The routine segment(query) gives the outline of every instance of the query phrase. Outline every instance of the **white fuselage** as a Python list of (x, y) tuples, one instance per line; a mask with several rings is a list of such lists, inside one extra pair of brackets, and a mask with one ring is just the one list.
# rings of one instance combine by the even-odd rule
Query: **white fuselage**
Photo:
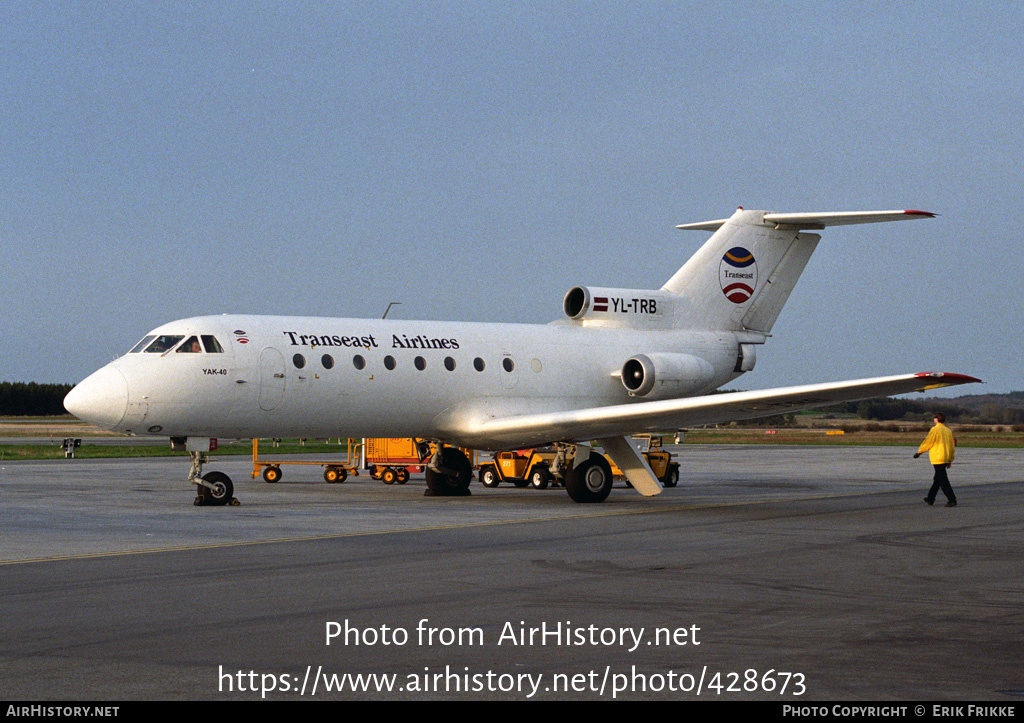
[[(975, 381), (963, 375), (925, 373), (721, 395), (707, 394), (755, 366), (757, 346), (764, 343), (821, 237), (805, 230), (830, 226), (930, 218), (922, 211), (893, 211), (784, 214), (740, 209), (726, 219), (679, 226), (715, 232), (659, 290), (573, 286), (563, 299), (564, 318), (546, 325), (532, 325), (266, 316), (206, 316), (174, 321), (155, 329), (131, 351), (85, 379), (64, 399), (68, 411), (104, 428), (131, 433), (197, 438), (193, 451), (208, 437), (412, 437), (485, 450), (506, 450), (557, 442), (574, 444), (597, 440), (642, 494), (656, 494), (661, 488), (646, 462), (628, 442), (627, 435), (752, 418), (857, 399)], [(580, 455), (580, 478), (586, 478), (590, 455)]]
[(68, 397), (67, 407), (80, 416), (114, 431), (181, 437), (419, 437), (485, 449), (514, 448), (518, 440), (475, 435), (474, 422), (525, 414), (617, 405), (634, 401), (620, 379), (623, 363), (635, 354), (658, 352), (687, 354), (707, 362), (713, 375), (674, 388), (672, 396), (701, 395), (736, 377), (737, 337), (730, 332), (594, 327), (567, 320), (539, 325), (227, 315), (192, 318), (171, 322), (151, 331), (149, 337), (215, 337), (222, 351), (186, 353), (174, 349), (164, 352), (138, 350), (120, 357), (82, 382)]

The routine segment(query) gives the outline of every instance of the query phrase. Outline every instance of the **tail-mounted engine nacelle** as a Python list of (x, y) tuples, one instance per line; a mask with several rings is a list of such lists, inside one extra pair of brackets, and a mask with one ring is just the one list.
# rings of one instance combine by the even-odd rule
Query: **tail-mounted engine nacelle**
[(577, 286), (571, 289), (563, 299), (563, 310), (567, 317), (576, 320), (590, 320), (617, 321), (647, 319), (663, 316), (667, 313), (674, 295), (665, 291), (590, 287)]
[(662, 353), (653, 353), (649, 355), (638, 354), (626, 361), (621, 370), (621, 380), (630, 395), (650, 399), (675, 398), (692, 393), (709, 385), (714, 377), (714, 369), (709, 363), (698, 357), (686, 354)]

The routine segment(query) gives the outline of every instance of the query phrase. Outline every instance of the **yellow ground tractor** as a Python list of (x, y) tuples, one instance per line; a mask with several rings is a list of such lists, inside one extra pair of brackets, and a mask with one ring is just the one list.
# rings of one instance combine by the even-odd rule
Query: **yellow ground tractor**
[[(550, 472), (557, 452), (554, 448), (543, 448), (501, 452), (495, 453), (493, 463), (481, 465), (478, 478), (485, 487), (496, 487), (502, 482), (507, 482), (521, 488), (529, 486), (535, 489), (543, 489), (560, 483)], [(654, 473), (665, 487), (676, 487), (679, 476), (679, 464), (672, 461), (673, 455), (662, 448), (661, 438), (648, 435), (636, 435), (633, 439)], [(624, 475), (611, 459), (605, 455), (614, 477), (622, 479)]]
[(481, 465), (478, 478), (485, 487), (496, 487), (502, 482), (508, 482), (520, 488), (529, 486), (535, 489), (546, 489), (554, 480), (550, 468), (557, 453), (555, 449), (543, 448), (543, 449), (500, 452), (496, 453), (492, 464)]
[[(679, 464), (671, 461), (673, 456), (670, 452), (662, 449), (662, 438), (646, 435), (635, 435), (632, 439), (647, 461), (655, 475), (665, 487), (669, 488), (677, 486), (679, 476)], [(622, 478), (624, 474), (606, 454), (614, 478)]]

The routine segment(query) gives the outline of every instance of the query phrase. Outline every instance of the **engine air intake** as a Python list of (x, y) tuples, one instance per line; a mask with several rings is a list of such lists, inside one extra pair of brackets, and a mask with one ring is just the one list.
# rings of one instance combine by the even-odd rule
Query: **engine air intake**
[(635, 355), (625, 362), (621, 371), (621, 379), (622, 383), (631, 396), (655, 399), (680, 397), (700, 391), (710, 386), (714, 377), (714, 371), (711, 365), (701, 358), (686, 354), (657, 353), (648, 355), (642, 354)]

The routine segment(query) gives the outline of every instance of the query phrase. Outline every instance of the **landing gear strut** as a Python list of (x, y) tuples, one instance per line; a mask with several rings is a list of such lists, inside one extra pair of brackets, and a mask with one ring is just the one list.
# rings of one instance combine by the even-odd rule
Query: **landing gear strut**
[(198, 451), (190, 451), (189, 454), (192, 460), (188, 481), (193, 484), (197, 485), (197, 494), (193, 504), (197, 506), (220, 506), (229, 505), (236, 506), (240, 503), (233, 495), (233, 485), (230, 478), (222, 472), (212, 472), (202, 475), (202, 466), (208, 462), (208, 454)]
[(427, 487), (426, 496), (470, 496), (469, 484), (472, 478), (472, 465), (464, 453), (456, 448), (438, 446), (425, 468), (425, 474)]

